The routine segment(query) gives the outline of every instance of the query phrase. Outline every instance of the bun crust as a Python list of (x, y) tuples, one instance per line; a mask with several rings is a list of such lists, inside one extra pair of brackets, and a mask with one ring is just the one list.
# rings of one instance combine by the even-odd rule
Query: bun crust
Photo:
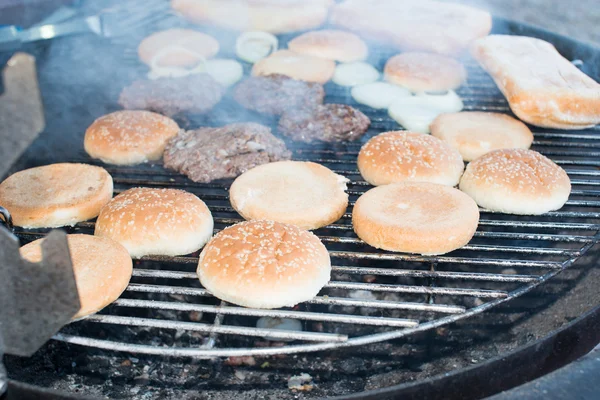
[(97, 216), (104, 205), (111, 200), (113, 192), (113, 183), (112, 178), (104, 168), (84, 164), (60, 163), (25, 170), (15, 173), (0, 184), (0, 204), (11, 213), (15, 225), (25, 228), (50, 228), (75, 225), (76, 223), (88, 220)]
[(348, 62), (361, 61), (367, 58), (368, 52), (368, 48), (366, 44), (360, 37), (353, 33), (339, 30), (328, 29), (308, 32), (296, 37), (288, 42), (288, 48), (296, 53), (308, 55), (341, 62)]
[(454, 188), (438, 184), (419, 182), (405, 182), (373, 188), (360, 197), (354, 206), (352, 217), (354, 230), (359, 237), (371, 246), (385, 250), (428, 255), (448, 253), (467, 244), (476, 231), (479, 219), (479, 211), (476, 203), (468, 196)]
[(235, 210), (247, 220), (270, 220), (295, 225), (303, 229), (316, 229), (337, 221), (345, 213), (348, 203), (348, 196), (346, 192), (348, 179), (335, 173), (322, 165), (311, 162), (283, 161), (261, 165), (246, 172), (234, 181), (229, 191), (231, 204)]
[(570, 179), (564, 170), (549, 159), (535, 151), (522, 149), (505, 149), (490, 152), (475, 160), (468, 165), (458, 188), (473, 198), (480, 206), (490, 210), (513, 214), (530, 215), (537, 215), (561, 208), (568, 199), (571, 189)]
[(178, 134), (180, 129), (176, 122), (165, 116), (153, 112), (137, 110), (124, 110), (111, 113), (101, 117), (94, 121), (86, 131), (84, 141), (84, 149), (91, 157), (99, 159), (108, 164), (123, 165), (132, 165), (161, 158), (168, 140)]
[[(124, 247), (108, 238), (101, 238), (89, 235), (72, 234), (67, 235), (67, 239), (80, 301), (81, 307), (77, 314), (72, 318), (75, 320), (96, 313), (117, 299), (121, 295), (128, 285), (132, 274), (132, 260)], [(22, 257), (31, 262), (39, 263), (42, 259), (42, 238), (21, 247), (20, 252)]]
[(182, 190), (168, 189), (132, 188), (118, 195), (102, 209), (96, 223), (95, 230), (95, 236), (111, 238), (124, 246), (133, 258), (140, 258), (146, 255), (160, 255), (175, 256), (189, 254), (200, 249), (210, 238), (213, 232), (213, 219), (210, 211), (202, 200), (192, 194)]
[(220, 299), (242, 306), (256, 308), (271, 308), (290, 307), (313, 298), (330, 279), (331, 266), (328, 251), (316, 236), (295, 226), (271, 221), (247, 221), (228, 227), (216, 235), (206, 246), (201, 253), (197, 272), (201, 283), (207, 290)]
[(289, 50), (279, 50), (254, 64), (252, 71), (252, 75), (257, 76), (265, 76), (273, 74), (281, 74), (296, 79), (311, 82), (315, 82), (323, 84), (330, 80), (334, 73), (335, 69), (335, 62), (333, 61), (313, 56), (299, 54)]
[(408, 52), (399, 54), (390, 58), (386, 63), (384, 69), (384, 76), (386, 81), (405, 87), (414, 92), (454, 90), (463, 84), (466, 79), (467, 73), (463, 65), (458, 61), (454, 59), (443, 55), (427, 53)]
[(443, 114), (437, 117), (431, 125), (431, 135), (440, 139), (459, 151), (465, 161), (471, 161), (493, 150), (508, 148), (521, 148), (528, 149), (533, 141), (533, 135), (528, 127), (522, 122), (504, 114), (487, 112), (461, 112)]
[(463, 172), (464, 166), (462, 159), (458, 151), (436, 138), (423, 134), (406, 131), (390, 131), (378, 135), (370, 139), (360, 150), (357, 161), (359, 171), (366, 181), (376, 186), (406, 181), (419, 182), (429, 182), (452, 186), (457, 185)]
[[(219, 52), (219, 42), (213, 37), (198, 31), (187, 29), (174, 28), (153, 33), (141, 41), (138, 47), (138, 54), (142, 62), (150, 66), (154, 63), (159, 66), (166, 67), (186, 67), (196, 65), (201, 61), (201, 57), (207, 59), (212, 57)], [(160, 57), (156, 61), (155, 57)]]

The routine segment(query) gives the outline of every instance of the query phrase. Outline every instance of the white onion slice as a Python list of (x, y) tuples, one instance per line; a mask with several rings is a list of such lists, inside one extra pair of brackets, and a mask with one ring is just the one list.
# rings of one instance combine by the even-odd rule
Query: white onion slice
[(443, 94), (417, 93), (414, 100), (419, 99), (422, 103), (424, 105), (437, 108), (444, 112), (458, 112), (462, 110), (464, 106), (462, 101), (455, 91), (450, 90)]
[(353, 87), (351, 91), (351, 95), (356, 102), (363, 104), (376, 109), (386, 109), (398, 98), (410, 96), (412, 95), (409, 90), (396, 85), (385, 82), (374, 82)]
[(266, 57), (278, 49), (278, 39), (273, 35), (267, 32), (255, 31), (250, 32), (244, 32), (236, 39), (236, 53), (239, 58), (250, 63), (254, 63)]
[(348, 63), (340, 63), (336, 68), (332, 80), (337, 84), (341, 86), (352, 86), (370, 83), (377, 81), (379, 79), (380, 73), (370, 64), (363, 62), (350, 62)]
[(226, 87), (231, 86), (239, 81), (243, 76), (243, 67), (238, 61), (231, 59), (211, 59), (206, 61), (205, 65), (206, 67), (206, 72), (214, 78), (217, 82)]

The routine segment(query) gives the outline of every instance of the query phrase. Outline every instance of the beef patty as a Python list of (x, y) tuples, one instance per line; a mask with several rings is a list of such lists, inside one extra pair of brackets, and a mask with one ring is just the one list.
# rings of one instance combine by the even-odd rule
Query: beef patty
[(279, 74), (273, 74), (266, 76), (258, 76), (250, 77), (242, 82), (235, 88), (234, 95), (235, 100), (245, 108), (267, 114), (280, 115), (289, 110), (293, 110), (299, 108), (310, 108), (323, 103), (325, 92), (321, 84), (302, 81), (298, 80)]
[(215, 179), (236, 177), (247, 170), (259, 165), (280, 160), (287, 160), (291, 159), (291, 153), (286, 147), (283, 141), (272, 135), (270, 128), (254, 123), (236, 123), (216, 128), (202, 128), (194, 130), (183, 131), (177, 136), (171, 139), (167, 145), (164, 154), (164, 166), (175, 170), (187, 176), (195, 182), (209, 182)]
[(296, 141), (311, 142), (318, 140), (326, 142), (332, 142), (351, 141), (360, 138), (367, 130), (371, 122), (369, 118), (358, 110), (347, 105), (339, 104), (324, 104), (312, 109), (302, 109), (290, 111), (283, 114), (280, 120), (278, 129), (281, 134), (289, 137)]
[(173, 116), (180, 113), (185, 112), (200, 114), (210, 111), (221, 99), (226, 90), (208, 74), (194, 74), (185, 77), (177, 78), (161, 78), (154, 80), (138, 80), (123, 89), (119, 98), (119, 104), (128, 109), (146, 110), (153, 111), (169, 116)]

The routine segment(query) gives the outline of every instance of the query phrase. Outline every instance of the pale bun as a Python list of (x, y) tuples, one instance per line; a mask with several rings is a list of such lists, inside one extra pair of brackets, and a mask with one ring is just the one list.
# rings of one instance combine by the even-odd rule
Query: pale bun
[(242, 31), (264, 31), (272, 33), (284, 33), (315, 28), (323, 24), (327, 17), (329, 7), (335, 0), (188, 0), (171, 0), (171, 5), (174, 10), (182, 14), (185, 18), (200, 24), (211, 23), (225, 28)]
[(522, 122), (505, 114), (473, 111), (474, 112), (463, 112), (442, 114), (435, 119), (430, 126), (432, 136), (436, 137), (458, 150), (465, 161), (471, 161), (493, 150), (508, 148), (521, 148), (528, 149), (533, 141), (533, 135), (529, 128)]
[[(96, 313), (120, 297), (128, 285), (132, 274), (132, 260), (125, 248), (118, 243), (106, 238), (101, 238), (89, 235), (77, 234), (66, 235), (80, 302), (80, 309), (72, 319), (78, 319)], [(39, 239), (20, 248), (21, 256), (30, 262), (39, 263), (42, 259), (42, 243), (44, 239)]]
[(173, 67), (185, 67), (197, 65), (204, 59), (210, 58), (219, 52), (219, 42), (211, 36), (204, 33), (189, 29), (173, 28), (154, 33), (142, 40), (138, 47), (138, 54), (142, 62), (150, 66)]
[(146, 255), (160, 255), (175, 256), (188, 254), (198, 250), (209, 240), (213, 232), (213, 217), (204, 202), (194, 195), (185, 191), (172, 189), (134, 188), (121, 193), (103, 208), (98, 217), (95, 228), (95, 236), (108, 237), (122, 244), (133, 258), (140, 258)]
[(454, 188), (437, 184), (421, 182), (406, 182), (373, 188), (360, 197), (355, 204), (352, 215), (353, 229), (359, 237), (371, 246), (385, 250), (428, 255), (448, 253), (467, 244), (476, 232), (479, 219), (479, 211), (476, 203), (468, 196)]
[(0, 184), (0, 205), (6, 208), (11, 214), (15, 225), (25, 228), (34, 228), (72, 226), (79, 222), (85, 221), (96, 217), (104, 205), (111, 200), (113, 192), (113, 180), (107, 171), (102, 168), (85, 164), (65, 163), (59, 163), (23, 170), (12, 175)]
[(571, 189), (570, 180), (566, 172), (552, 161), (541, 154), (532, 150), (520, 149), (504, 149), (490, 152), (469, 163), (461, 180), (459, 188), (470, 196), (482, 207), (490, 210), (513, 214), (530, 215), (538, 215), (550, 211), (560, 209), (568, 199)]
[(386, 63), (384, 69), (384, 78), (389, 82), (400, 85), (414, 92), (439, 91), (453, 90), (462, 85), (466, 79), (467, 74), (463, 65), (455, 59), (443, 55), (428, 53), (408, 52), (399, 54), (390, 58)]
[(325, 30), (311, 31), (300, 35), (288, 42), (288, 48), (296, 53), (314, 56), (326, 59), (342, 62), (346, 62), (361, 61), (367, 58), (368, 52), (368, 48), (365, 42), (356, 34), (339, 30), (327, 29)]
[(254, 64), (252, 71), (252, 75), (257, 76), (265, 76), (273, 74), (281, 74), (296, 79), (311, 82), (315, 82), (323, 84), (330, 80), (334, 73), (335, 69), (335, 61), (327, 60), (318, 57), (307, 55), (298, 54), (289, 50), (279, 50)]
[(359, 171), (366, 181), (376, 186), (406, 181), (421, 182), (429, 182), (452, 186), (457, 185), (464, 169), (463, 161), (458, 151), (436, 138), (423, 134), (407, 131), (393, 131), (380, 134), (370, 139), (360, 150), (357, 162)]
[(322, 165), (311, 162), (287, 161), (280, 161), (259, 166), (247, 171), (236, 179), (231, 186), (229, 193), (230, 200), (234, 209), (247, 220), (271, 220), (295, 225), (303, 229), (316, 229), (337, 221), (345, 213), (348, 203), (348, 196), (346, 192), (348, 179), (335, 173)]
[(111, 113), (96, 119), (86, 131), (84, 139), (84, 149), (93, 158), (97, 158), (108, 164), (123, 165), (132, 165), (160, 159), (163, 154), (167, 141), (178, 134), (180, 129), (177, 123), (170, 118), (153, 112), (137, 110), (124, 110)]
[(295, 226), (271, 221), (247, 221), (228, 227), (216, 235), (206, 246), (201, 253), (197, 272), (201, 283), (207, 290), (219, 299), (242, 306), (256, 308), (269, 308), (291, 307), (301, 302), (312, 299), (330, 279), (331, 266), (328, 251), (316, 235)]

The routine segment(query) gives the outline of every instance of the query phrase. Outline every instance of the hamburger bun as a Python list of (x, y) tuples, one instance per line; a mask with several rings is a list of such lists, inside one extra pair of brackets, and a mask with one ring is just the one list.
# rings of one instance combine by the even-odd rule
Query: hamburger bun
[(433, 91), (443, 91), (456, 89), (463, 84), (466, 79), (467, 74), (463, 65), (455, 59), (442, 55), (437, 54), (413, 52), (408, 52), (399, 54), (390, 58), (385, 65), (384, 70), (384, 76), (387, 81), (405, 87), (414, 92)]
[(436, 137), (458, 150), (465, 161), (471, 161), (493, 150), (509, 148), (521, 148), (528, 149), (533, 141), (533, 136), (529, 128), (522, 122), (505, 114), (486, 112), (473, 112), (448, 113), (438, 116), (430, 126), (432, 136)]
[(203, 201), (194, 195), (183, 190), (167, 189), (133, 188), (118, 195), (102, 209), (96, 223), (95, 230), (95, 236), (111, 238), (124, 246), (133, 258), (140, 258), (146, 255), (160, 255), (175, 256), (188, 254), (198, 250), (209, 240), (213, 232), (213, 219), (211, 213)]
[(304, 33), (288, 42), (288, 48), (296, 53), (313, 56), (335, 61), (344, 62), (362, 61), (366, 59), (368, 55), (368, 48), (365, 42), (356, 34), (344, 31), (331, 29), (326, 29)]
[(142, 62), (150, 66), (167, 67), (190, 67), (198, 64), (204, 59), (212, 58), (219, 50), (219, 42), (211, 36), (191, 29), (172, 28), (154, 33), (142, 40), (138, 47), (138, 54)]
[(197, 273), (202, 284), (210, 293), (222, 300), (246, 307), (272, 309), (270, 308), (290, 307), (313, 298), (330, 279), (330, 258), (327, 250), (318, 237), (295, 226), (271, 221), (247, 221), (228, 227), (216, 235), (206, 246), (200, 255)]
[[(125, 248), (118, 243), (106, 238), (101, 238), (89, 235), (77, 234), (66, 235), (80, 302), (80, 309), (73, 319), (78, 319), (96, 313), (117, 299), (121, 295), (128, 285), (132, 274), (132, 260)], [(20, 250), (21, 256), (29, 262), (38, 263), (42, 261), (42, 238), (23, 246)]]
[(236, 179), (231, 186), (229, 193), (230, 200), (234, 209), (247, 220), (270, 220), (295, 225), (303, 229), (316, 229), (327, 225), (338, 220), (345, 213), (348, 203), (348, 196), (346, 192), (348, 179), (335, 173), (322, 165), (311, 162), (287, 161), (280, 161), (259, 166), (247, 171)]
[(66, 163), (59, 163), (25, 170), (15, 173), (0, 184), (0, 205), (6, 208), (11, 214), (15, 225), (25, 228), (50, 228), (75, 225), (76, 223), (88, 220), (97, 216), (103, 206), (111, 200), (113, 192), (113, 183), (112, 178), (104, 168), (84, 164)]
[(568, 199), (571, 189), (570, 179), (565, 171), (548, 158), (537, 152), (525, 149), (503, 149), (490, 152), (469, 163), (461, 180), (459, 188), (470, 196), (482, 207), (487, 209), (511, 214), (530, 215), (538, 215), (550, 211), (560, 209)]
[(476, 203), (468, 196), (454, 188), (437, 184), (422, 182), (405, 182), (372, 188), (357, 200), (352, 213), (352, 223), (357, 236), (373, 247), (386, 250), (427, 255), (444, 254), (466, 245), (473, 236), (477, 228), (479, 219), (479, 211)]
[(176, 122), (165, 116), (153, 112), (137, 110), (124, 110), (111, 113), (96, 119), (86, 131), (84, 141), (85, 151), (93, 158), (97, 158), (108, 164), (125, 165), (132, 165), (159, 159), (162, 157), (167, 141), (178, 134), (180, 129)]
[(464, 165), (459, 152), (437, 138), (423, 134), (407, 131), (393, 131), (380, 134), (370, 139), (360, 150), (357, 161), (359, 171), (366, 181), (376, 186), (406, 181), (419, 182), (429, 182), (452, 186), (457, 185), (464, 169)]
[(262, 59), (255, 64), (252, 70), (252, 75), (257, 76), (265, 76), (273, 74), (281, 74), (296, 79), (311, 82), (315, 82), (323, 84), (330, 80), (334, 73), (335, 69), (335, 61), (327, 60), (318, 57), (299, 54), (289, 50), (279, 50)]

